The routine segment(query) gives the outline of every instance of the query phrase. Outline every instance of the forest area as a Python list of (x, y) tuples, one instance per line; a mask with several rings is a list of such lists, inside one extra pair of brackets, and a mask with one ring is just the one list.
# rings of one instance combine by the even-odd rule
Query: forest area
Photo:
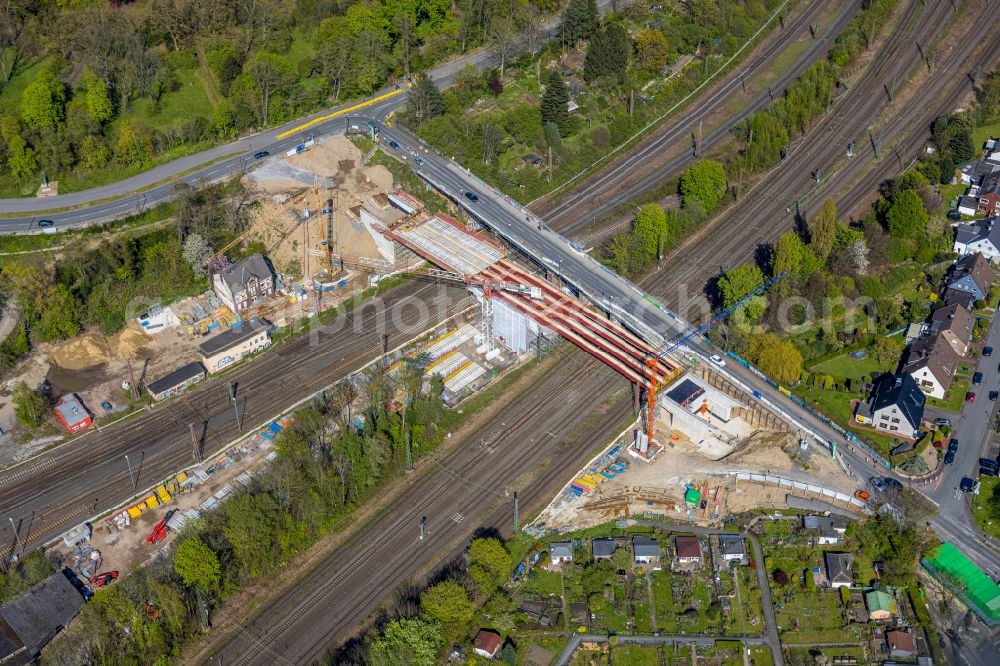
[(32, 195), (42, 176), (59, 181), (63, 193), (113, 181), (254, 130), (272, 126), (339, 101), (365, 96), (391, 81), (495, 40), (501, 23), (506, 34), (537, 28), (541, 17), (558, 9), (555, 0), (300, 0), (294, 3), (269, 0), (3, 0), (0, 4), (0, 196)]
[[(424, 379), (425, 360), (417, 356), (392, 377), (380, 365), (359, 377), (342, 381), (315, 402), (295, 412), (294, 424), (277, 438), (277, 458), (254, 472), (251, 488), (228, 499), (221, 507), (182, 529), (162, 557), (120, 579), (116, 585), (98, 591), (70, 627), (59, 635), (42, 655), (42, 664), (168, 664), (189, 643), (209, 630), (214, 616), (224, 602), (249, 584), (272, 575), (324, 535), (347, 524), (353, 511), (406, 470), (406, 438), (410, 436), (415, 461), (434, 451), (458, 417), (446, 411), (440, 398), (441, 378)], [(480, 585), (496, 585), (509, 569), (509, 558), (506, 565), (484, 564)], [(156, 611), (160, 620), (151, 623), (143, 609), (148, 605)], [(398, 398), (403, 407), (392, 411), (386, 406)], [(432, 636), (432, 644), (440, 648), (444, 639)], [(495, 548), (489, 548), (487, 562), (494, 562)]]

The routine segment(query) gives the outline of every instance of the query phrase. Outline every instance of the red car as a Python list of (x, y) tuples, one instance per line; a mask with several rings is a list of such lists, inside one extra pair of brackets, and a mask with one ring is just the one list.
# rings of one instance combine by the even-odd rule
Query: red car
[(96, 588), (101, 588), (106, 586), (117, 580), (119, 576), (119, 572), (117, 570), (99, 574), (92, 580)]
[(976, 395), (975, 392), (970, 391), (966, 393), (965, 400), (968, 403), (974, 403)]

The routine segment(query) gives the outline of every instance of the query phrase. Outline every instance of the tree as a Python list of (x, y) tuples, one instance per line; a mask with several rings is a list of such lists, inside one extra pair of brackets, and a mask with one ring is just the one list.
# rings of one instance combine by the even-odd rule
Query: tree
[(214, 254), (213, 248), (201, 234), (193, 233), (186, 238), (183, 245), (182, 257), (191, 267), (192, 271), (197, 275), (203, 277), (207, 276), (207, 270), (205, 266), (207, 262)]
[(669, 229), (665, 212), (659, 204), (652, 203), (645, 206), (637, 213), (633, 229), (638, 244), (645, 255), (645, 260), (658, 258), (665, 243), (669, 242)]
[(38, 169), (37, 160), (35, 156), (35, 152), (19, 134), (18, 134), (8, 141), (8, 149), (10, 153), (7, 163), (11, 173), (14, 177), (24, 179), (36, 173)]
[(446, 636), (450, 637), (456, 635), (468, 622), (471, 618), (475, 608), (463, 586), (452, 580), (446, 580), (427, 589), (420, 595), (420, 606), (426, 615), (441, 625)]
[(488, 595), (508, 576), (511, 566), (510, 556), (503, 544), (497, 538), (476, 538), (470, 545), (468, 550), (470, 575), (479, 583), (484, 595)]
[(434, 666), (437, 662), (437, 655), (443, 641), (440, 629), (436, 623), (420, 618), (410, 619), (403, 618), (393, 620), (386, 626), (381, 635), (372, 642), (369, 652), (369, 663), (373, 666), (396, 666), (404, 664), (411, 666)]
[(787, 574), (782, 569), (778, 568), (772, 572), (772, 579), (777, 583), (781, 585), (787, 584), (788, 580)]
[(994, 486), (990, 496), (987, 500), (989, 514), (992, 519), (1000, 520), (1000, 484), (994, 485)]
[(499, 74), (502, 78), (507, 64), (520, 53), (524, 46), (524, 41), (519, 33), (514, 17), (509, 14), (504, 14), (494, 21), (491, 28), (491, 35), (493, 43), (492, 50), (495, 59), (499, 61)]
[(899, 350), (890, 338), (880, 335), (878, 335), (871, 347), (873, 358), (880, 366), (887, 366), (899, 357)]
[(594, 34), (590, 42), (586, 55), (584, 65), (584, 77), (589, 82), (595, 81), (602, 77), (611, 77), (619, 82), (623, 81), (628, 64), (629, 56), (631, 52), (631, 44), (627, 33), (623, 27), (618, 24), (608, 24)]
[(886, 211), (885, 218), (886, 227), (890, 235), (895, 238), (912, 239), (924, 233), (928, 219), (928, 214), (918, 194), (913, 190), (907, 189), (896, 193)]
[(298, 81), (298, 76), (294, 67), (285, 56), (263, 52), (257, 52), (244, 64), (244, 72), (252, 83), (257, 103), (258, 116), (262, 124), (267, 126), (270, 116), (270, 104), (272, 96), (285, 94)]
[(503, 135), (500, 126), (491, 120), (487, 120), (482, 123), (480, 131), (481, 135), (483, 150), (483, 162), (486, 164), (491, 164), (498, 154)]
[(775, 244), (772, 256), (772, 274), (777, 275), (784, 272), (791, 276), (799, 276), (801, 271), (804, 245), (800, 237), (793, 230), (782, 234)]
[(713, 160), (703, 160), (688, 168), (681, 176), (680, 189), (686, 207), (691, 199), (699, 201), (707, 214), (711, 214), (716, 208), (727, 187), (727, 179), (723, 165)]
[(397, 38), (397, 42), (402, 52), (404, 67), (404, 73), (408, 79), (410, 75), (410, 55), (413, 43), (416, 37), (413, 17), (410, 12), (403, 11), (396, 13), (393, 17), (393, 26), (395, 30)]
[(219, 560), (215, 552), (198, 537), (192, 537), (187, 539), (178, 546), (174, 555), (174, 570), (186, 586), (194, 587), (205, 593), (211, 593), (218, 589), (221, 579), (221, 570)]
[(554, 123), (563, 137), (567, 134), (569, 122), (568, 107), (569, 98), (567, 89), (560, 73), (553, 69), (548, 76), (546, 88), (540, 104), (541, 116), (543, 126), (549, 123)]
[(114, 150), (116, 159), (122, 164), (131, 166), (145, 162), (152, 153), (152, 139), (146, 131), (135, 128), (130, 122), (122, 120), (119, 129), (119, 137)]
[(821, 261), (825, 262), (834, 246), (837, 234), (837, 212), (835, 202), (832, 197), (826, 200), (820, 209), (809, 221), (810, 246)]
[(65, 91), (63, 83), (57, 80), (53, 73), (48, 70), (43, 70), (32, 83), (27, 86), (22, 93), (22, 118), (28, 126), (38, 128), (44, 128), (55, 127), (63, 121), (65, 109)]
[(779, 383), (793, 385), (798, 382), (803, 370), (803, 359), (801, 354), (791, 342), (782, 340), (772, 333), (767, 333), (756, 337), (752, 340), (751, 347), (755, 348), (750, 354), (756, 358), (756, 365), (761, 371)]
[(78, 305), (76, 299), (63, 284), (57, 284), (48, 288), (42, 306), (39, 319), (32, 327), (33, 334), (41, 341), (63, 340), (71, 337), (79, 333), (81, 329), (78, 319)]
[[(723, 307), (728, 308), (733, 306), (752, 292), (764, 282), (764, 277), (762, 272), (756, 264), (750, 263), (745, 263), (726, 272), (718, 281), (718, 288), (723, 300)], [(758, 297), (751, 300), (737, 311), (741, 313), (751, 322), (755, 322), (762, 316), (765, 306), (762, 299)]]
[(99, 123), (104, 123), (113, 116), (113, 108), (107, 83), (88, 68), (84, 74), (84, 84), (86, 88), (86, 104), (89, 115)]
[(47, 401), (38, 391), (31, 389), (24, 381), (20, 381), (15, 384), (12, 394), (12, 398), (15, 410), (15, 418), (28, 428), (37, 428), (44, 422), (47, 409)]
[(563, 11), (560, 27), (560, 38), (564, 44), (573, 45), (582, 40), (589, 39), (596, 30), (599, 17), (595, 0), (570, 0), (569, 6)]
[(408, 94), (408, 110), (417, 122), (421, 123), (433, 117), (443, 115), (446, 109), (443, 97), (438, 87), (428, 75), (424, 73), (418, 77), (413, 88)]
[(644, 28), (637, 32), (635, 41), (636, 63), (641, 68), (652, 71), (660, 71), (667, 65), (668, 43), (662, 31), (652, 28)]

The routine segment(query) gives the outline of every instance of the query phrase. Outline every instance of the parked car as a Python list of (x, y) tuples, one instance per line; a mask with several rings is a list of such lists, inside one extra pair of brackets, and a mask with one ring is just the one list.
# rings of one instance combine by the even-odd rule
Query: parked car
[(879, 477), (871, 477), (869, 481), (872, 485), (877, 491), (881, 492), (885, 490), (885, 485)]
[(478, 202), (479, 198), (475, 193), (466, 191), (463, 195), (473, 203)]
[(959, 487), (961, 491), (969, 493), (974, 492), (978, 489), (978, 482), (970, 477), (963, 477), (960, 482), (960, 486)]
[(996, 477), (1000, 476), (1000, 472), (997, 468), (987, 467), (981, 467), (979, 471), (980, 476)]
[(256, 153), (255, 152), (254, 157), (256, 159), (262, 159), (267, 157), (270, 155), (269, 151), (260, 151)]
[(959, 440), (956, 438), (950, 438), (948, 446), (948, 451), (957, 452), (959, 445)]
[(855, 491), (854, 497), (862, 501), (868, 501), (870, 498), (870, 492), (860, 489)]
[(725, 367), (726, 362), (719, 354), (714, 354), (710, 356), (710, 361), (720, 367)]
[(993, 348), (989, 346), (987, 346), (983, 348), (982, 355), (985, 357), (990, 357), (993, 351)]
[(106, 586), (117, 580), (119, 576), (119, 571), (112, 571), (99, 574), (92, 580), (96, 588), (101, 588)]
[(980, 486), (980, 482), (976, 479), (969, 477), (963, 477), (960, 482), (959, 487), (960, 490), (967, 493), (978, 493)]
[(988, 458), (980, 458), (979, 463), (981, 467), (1000, 468), (1000, 464), (996, 460)]
[(955, 452), (949, 451), (945, 455), (942, 462), (946, 465), (950, 465), (954, 463), (955, 457)]
[(972, 379), (972, 385), (980, 385), (982, 382), (983, 376), (982, 372), (975, 372)]
[(103, 409), (109, 413), (113, 411), (113, 406), (110, 402), (106, 401), (105, 401), (101, 403), (102, 410)]
[(939, 427), (950, 426), (951, 422), (949, 418), (939, 417), (933, 420), (933, 424)]
[(47, 219), (42, 219), (37, 222), (38, 226), (44, 228), (51, 227), (54, 225), (54, 221)]
[(891, 477), (885, 476), (887, 477), (883, 477), (883, 481), (886, 486), (898, 490), (902, 490), (903, 486), (901, 482)]
[(994, 390), (989, 393), (989, 397), (990, 401), (994, 401), (995, 402), (1000, 396), (1000, 392), (996, 391), (998, 390)]
[(965, 398), (965, 402), (969, 403), (971, 404), (975, 402), (976, 394), (975, 392), (970, 391), (966, 393)]

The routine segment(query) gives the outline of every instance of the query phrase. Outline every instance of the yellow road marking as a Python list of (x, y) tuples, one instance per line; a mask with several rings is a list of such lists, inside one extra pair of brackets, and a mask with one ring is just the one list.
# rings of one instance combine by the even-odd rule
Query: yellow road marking
[(391, 92), (358, 104), (312, 120), (304, 124), (277, 135), (276, 139), (280, 140), (295, 133), (299, 132), (320, 123), (333, 118), (371, 105), (390, 98), (402, 93), (404, 89), (398, 89)]

